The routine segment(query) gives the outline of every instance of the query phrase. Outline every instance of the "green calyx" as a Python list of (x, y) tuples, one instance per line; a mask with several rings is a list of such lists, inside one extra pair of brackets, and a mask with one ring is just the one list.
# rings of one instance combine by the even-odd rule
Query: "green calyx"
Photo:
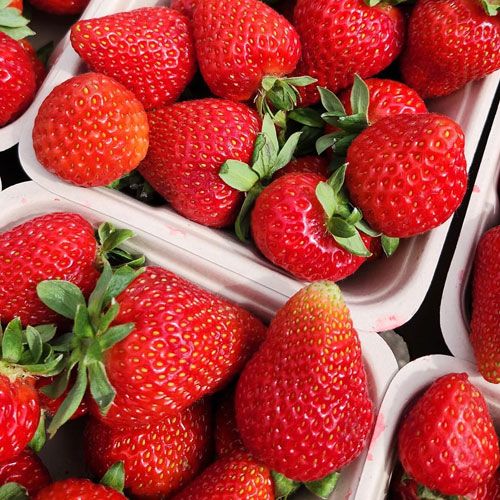
[(255, 99), (256, 107), (262, 118), (266, 114), (270, 115), (274, 118), (276, 111), (288, 112), (294, 110), (297, 106), (300, 95), (298, 88), (307, 86), (316, 82), (317, 80), (309, 76), (291, 77), (283, 77), (267, 76), (262, 79), (261, 87)]
[(123, 492), (125, 485), (125, 475), (124, 462), (120, 461), (113, 464), (107, 471), (102, 478), (100, 482), (103, 485), (113, 489), (123, 494)]
[(365, 82), (356, 74), (352, 89), (350, 99), (352, 114), (348, 115), (340, 99), (332, 92), (326, 88), (318, 87), (322, 104), (326, 111), (321, 114), (321, 118), (327, 123), (337, 128), (339, 130), (319, 138), (316, 143), (317, 154), (321, 154), (331, 147), (335, 155), (345, 157), (347, 150), (357, 135), (362, 131), (369, 126), (368, 112), (370, 96), (369, 95), (369, 90)]
[(133, 230), (125, 229), (117, 229), (110, 223), (107, 222), (100, 225), (96, 232), (96, 238), (99, 244), (99, 257), (101, 262), (108, 261), (113, 268), (126, 265), (132, 268), (139, 268), (143, 266), (145, 261), (145, 256), (135, 256), (119, 247), (125, 242), (134, 236)]
[(303, 485), (303, 486), (317, 497), (324, 500), (328, 499), (334, 490), (340, 477), (340, 473), (336, 472), (332, 473), (320, 480), (309, 482), (301, 482), (292, 480), (280, 473), (273, 471), (271, 473), (273, 479), (275, 496), (276, 500), (286, 500)]
[(279, 143), (273, 118), (269, 114), (265, 114), (263, 119), (262, 130), (257, 137), (254, 148), (251, 166), (243, 162), (235, 160), (227, 160), (220, 168), (219, 175), (224, 182), (236, 190), (246, 193), (245, 199), (235, 223), (235, 231), (238, 238), (242, 241), (247, 241), (249, 232), (249, 216), (255, 201), (264, 188), (270, 181), (275, 173), (290, 162), (296, 149), (301, 133), (297, 132), (291, 135), (281, 147)]
[(484, 10), (488, 16), (497, 16), (500, 11), (500, 3), (498, 0), (496, 1), (481, 0), (481, 4), (482, 4)]
[(387, 4), (394, 6), (399, 5), (403, 3), (413, 3), (413, 1), (409, 0), (364, 0), (365, 4), (370, 7), (374, 7), (380, 4), (380, 3)]
[(17, 483), (10, 482), (0, 486), (0, 500), (29, 500), (29, 496), (26, 489), (22, 486)]
[(157, 206), (161, 205), (163, 202), (162, 198), (142, 176), (137, 169), (136, 169), (131, 172), (116, 180), (106, 187), (110, 189), (123, 192), (148, 205)]
[(134, 327), (133, 323), (110, 326), (118, 316), (120, 308), (115, 299), (127, 286), (143, 272), (143, 268), (136, 270), (125, 264), (114, 270), (106, 259), (103, 264), (103, 270), (94, 290), (86, 303), (83, 294), (77, 286), (69, 282), (57, 280), (39, 282), (37, 289), (38, 297), (46, 306), (67, 318), (73, 320), (73, 328), (71, 333), (59, 337), (53, 347), (56, 352), (64, 353), (66, 357), (64, 369), (52, 384), (43, 388), (43, 392), (54, 399), (60, 397), (66, 390), (73, 370), (76, 369), (76, 380), (48, 427), (49, 434), (53, 435), (77, 410), (89, 385), (91, 394), (103, 414), (107, 414), (116, 394), (108, 378), (103, 360), (105, 351), (127, 337)]
[(420, 484), (417, 489), (417, 497), (422, 500), (467, 500), (467, 497), (462, 497), (455, 495), (450, 496), (442, 494), (435, 490), (432, 490)]
[(22, 16), (22, 12), (15, 8), (9, 7), (11, 0), (0, 0), (0, 31), (6, 34), (15, 40), (19, 40), (35, 34), (28, 26), (29, 20)]

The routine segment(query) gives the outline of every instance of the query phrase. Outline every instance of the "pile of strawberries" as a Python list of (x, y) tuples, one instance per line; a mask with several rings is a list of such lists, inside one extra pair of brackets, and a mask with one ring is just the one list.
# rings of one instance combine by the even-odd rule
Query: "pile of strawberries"
[[(33, 100), (37, 91), (46, 76), (46, 63), (51, 49), (50, 45), (43, 47), (37, 52), (27, 39), (35, 34), (28, 26), (29, 20), (23, 16), (23, 0), (1, 0), (0, 5), (0, 75), (0, 128), (20, 117)], [(58, 15), (73, 15), (81, 13), (88, 3), (88, 0), (29, 0), (32, 6), (48, 13)]]

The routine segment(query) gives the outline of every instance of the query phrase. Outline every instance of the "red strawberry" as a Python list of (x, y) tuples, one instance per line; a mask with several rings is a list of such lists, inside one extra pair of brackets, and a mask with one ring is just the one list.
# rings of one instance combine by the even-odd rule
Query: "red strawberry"
[(209, 467), (186, 488), (174, 497), (175, 500), (200, 500), (252, 498), (266, 500), (271, 500), (275, 499), (273, 484), (270, 472), (267, 468), (257, 463), (246, 453), (237, 452), (227, 456), (220, 458)]
[(35, 74), (32, 63), (29, 56), (20, 44), (8, 36), (4, 33), (0, 32), (0, 66), (2, 69), (2, 76), (0, 79), (0, 127), (1, 127), (14, 120), (27, 108), (34, 98), (36, 90)]
[(219, 457), (227, 455), (238, 450), (245, 450), (237, 428), (236, 421), (234, 403), (234, 390), (232, 387), (231, 390), (227, 391), (221, 396), (216, 412), (216, 419), (215, 442), (216, 452)]
[(52, 14), (61, 15), (71, 15), (80, 14), (86, 7), (90, 0), (29, 0), (32, 5), (38, 9)]
[(40, 489), (50, 484), (51, 480), (49, 473), (42, 461), (28, 448), (14, 458), (0, 464), (0, 486), (10, 482), (14, 482), (25, 488), (30, 496), (34, 496)]
[(301, 50), (299, 37), (293, 26), (283, 17), (270, 7), (258, 0), (199, 0), (194, 15), (194, 35), (198, 61), (202, 75), (213, 93), (220, 97), (244, 102), (255, 96), (260, 88), (263, 78), (267, 76), (282, 77), (291, 73), (295, 68), (299, 59)]
[[(368, 120), (371, 125), (383, 118), (387, 116), (403, 114), (421, 114), (427, 112), (427, 108), (424, 102), (416, 91), (400, 82), (386, 79), (371, 78), (364, 81), (369, 91)], [(348, 115), (352, 115), (351, 96), (352, 88), (342, 92), (339, 97)]]
[[(295, 25), (302, 42), (302, 58), (297, 67), (297, 73), (310, 75), (318, 80), (318, 85), (335, 92), (352, 85), (356, 73), (364, 78), (377, 74), (395, 60), (402, 48), (404, 35), (403, 15), (397, 8), (387, 3), (381, 3), (371, 8), (362, 0), (298, 0), (294, 13)], [(303, 94), (303, 105), (319, 101), (319, 96), (314, 86), (309, 86)]]
[(251, 217), (251, 230), (254, 242), (261, 252), (272, 262), (301, 279), (312, 281), (319, 279), (341, 280), (355, 272), (370, 255), (369, 249), (372, 241), (369, 236), (362, 234), (358, 256), (340, 245), (342, 240), (329, 232), (329, 220), (339, 221), (335, 214), (327, 215), (317, 195), (318, 185), (326, 182), (326, 178), (314, 173), (291, 173), (277, 179), (264, 189), (257, 199)]
[(126, 497), (121, 493), (107, 486), (93, 483), (87, 479), (76, 479), (72, 478), (55, 482), (39, 491), (33, 498), (33, 500), (67, 500), (71, 499), (86, 500), (126, 500)]
[(324, 156), (309, 155), (311, 156), (304, 156), (294, 159), (287, 165), (276, 172), (273, 177), (275, 179), (289, 173), (314, 173), (328, 178), (328, 172), (329, 162)]
[[(414, 88), (425, 98), (436, 97), (449, 94), (464, 86), (467, 82), (479, 79), (500, 68), (500, 18), (494, 14), (498, 8), (492, 3), (469, 0), (419, 0), (410, 16), (407, 45), (401, 61), (401, 69), (404, 81)], [(491, 9), (490, 15), (485, 11), (484, 6)]]
[(145, 107), (149, 109), (175, 102), (179, 97), (195, 73), (195, 51), (187, 19), (176, 11), (164, 7), (144, 8), (115, 14), (100, 18), (80, 21), (71, 28), (71, 44), (92, 70), (110, 76), (133, 92)]
[(483, 235), (476, 250), (473, 286), (471, 333), (470, 339), (474, 350), (479, 370), (486, 380), (496, 384), (500, 383), (500, 226), (496, 226)]
[(468, 380), (467, 373), (446, 375), (435, 381), (414, 405), (404, 419), (399, 432), (399, 457), (406, 472), (420, 484), (447, 495), (465, 495), (490, 479), (498, 467), (500, 460), (498, 439), (484, 397)]
[(39, 88), (43, 82), (47, 74), (47, 70), (44, 64), (37, 55), (37, 53), (31, 44), (25, 39), (19, 41), (29, 56), (33, 66), (35, 74), (36, 82), (36, 87)]
[(95, 73), (86, 73), (70, 79), (53, 89), (41, 105), (36, 118), (33, 131), (33, 145), (38, 161), (49, 171), (69, 182), (82, 186), (103, 186), (108, 184), (134, 169), (145, 156), (148, 148), (149, 129), (146, 114), (142, 105), (130, 91), (111, 78)]
[(347, 152), (346, 186), (353, 204), (361, 210), (367, 222), (376, 230), (390, 237), (403, 238), (423, 233), (444, 223), (459, 206), (465, 194), (467, 181), (466, 161), (464, 154), (464, 135), (459, 125), (449, 118), (435, 114), (404, 114), (383, 118), (363, 131), (352, 143)]
[(197, 475), (209, 457), (211, 440), (210, 429), (210, 406), (205, 401), (191, 407), (176, 415), (165, 418), (161, 423), (138, 428), (118, 429), (109, 427), (94, 419), (90, 420), (85, 433), (85, 449), (87, 462), (94, 474), (101, 475), (115, 462), (123, 460), (125, 469), (125, 486), (132, 495), (142, 497), (164, 497), (183, 486)]
[(245, 105), (225, 100), (215, 99), (203, 99), (183, 102), (157, 109), (148, 113), (151, 130), (150, 147), (147, 157), (139, 168), (140, 172), (153, 187), (157, 191), (172, 204), (173, 208), (182, 215), (201, 224), (214, 227), (228, 226), (234, 222), (242, 200), (242, 194), (225, 184), (218, 176), (221, 165), (229, 158), (249, 163), (260, 125), (257, 113)]
[(190, 19), (192, 19), (196, 5), (198, 4), (199, 0), (171, 0), (170, 6), (171, 8), (179, 11), (183, 14)]
[[(56, 414), (67, 395), (69, 391), (68, 387), (61, 396), (55, 399), (51, 398), (41, 391), (42, 388), (47, 386), (54, 382), (54, 377), (47, 377), (45, 378), (41, 378), (37, 380), (36, 385), (38, 392), (40, 406), (45, 413), (51, 418)], [(86, 399), (85, 397), (82, 402), (70, 419), (76, 419), (85, 415), (88, 413), (88, 407)], [(72, 386), (74, 383), (74, 377), (70, 384)]]
[(0, 318), (3, 324), (19, 316), (23, 324), (45, 324), (57, 321), (59, 316), (41, 303), (36, 296), (36, 286), (40, 281), (48, 279), (57, 279), (70, 281), (80, 287), (85, 295), (90, 294), (97, 280), (98, 272), (96, 267), (97, 245), (92, 226), (79, 215), (71, 213), (53, 213), (34, 218), (0, 234), (0, 308)]
[(15, 8), (22, 12), (23, 10), (23, 0), (10, 0), (10, 2), (8, 6), (12, 8)]
[(332, 282), (323, 281), (312, 284), (298, 292), (280, 309), (270, 325), (267, 337), (259, 350), (246, 365), (238, 381), (235, 400), (237, 424), (244, 445), (261, 463), (291, 479), (302, 481), (314, 481), (342, 468), (356, 458), (366, 445), (373, 421), (373, 405), (369, 397), (365, 370), (362, 361), (360, 344), (338, 287)]

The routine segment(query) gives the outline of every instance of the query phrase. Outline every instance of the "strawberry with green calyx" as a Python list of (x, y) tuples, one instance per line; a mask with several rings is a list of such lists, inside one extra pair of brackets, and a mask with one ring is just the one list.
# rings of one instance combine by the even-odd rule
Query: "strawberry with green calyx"
[(28, 26), (29, 20), (22, 16), (22, 11), (15, 6), (11, 0), (0, 0), (0, 31), (6, 34), (15, 40), (20, 40), (29, 36), (33, 36), (35, 34)]
[(326, 111), (320, 116), (332, 132), (318, 139), (317, 144), (318, 155), (330, 147), (336, 155), (345, 156), (348, 147), (352, 141), (361, 131), (386, 116), (409, 113), (427, 113), (426, 104), (414, 90), (399, 82), (384, 79), (372, 78), (364, 80), (355, 74), (353, 87), (341, 93), (338, 97), (326, 88), (319, 88), (322, 103)]
[(64, 367), (64, 353), (59, 353), (48, 343), (55, 335), (55, 327), (48, 325), (34, 327), (28, 326), (24, 331), (20, 321), (17, 317), (9, 323), (4, 330), (0, 327), (0, 405), (2, 409), (0, 413), (0, 449), (0, 463), (11, 459), (17, 455), (31, 442), (32, 447), (38, 451), (44, 445), (44, 426), (35, 383), (38, 376), (45, 377), (59, 374)]
[(256, 96), (265, 77), (274, 77), (267, 80), (263, 92), (270, 93), (276, 86), (276, 95), (273, 100), (290, 103), (289, 98), (296, 100), (296, 92), (290, 85), (297, 85), (297, 81), (282, 80), (279, 84), (277, 79), (293, 73), (301, 54), (301, 44), (296, 30), (288, 21), (269, 6), (258, 0), (200, 0), (196, 6), (193, 19), (194, 35), (197, 57), (201, 73), (214, 95), (228, 99), (246, 102)]
[(136, 277), (142, 273), (143, 269), (135, 270), (125, 265), (113, 272), (109, 263), (105, 260), (102, 273), (87, 303), (80, 289), (75, 285), (66, 281), (43, 281), (37, 285), (38, 296), (45, 305), (65, 317), (74, 321), (72, 333), (59, 338), (53, 349), (70, 354), (63, 371), (53, 384), (44, 388), (44, 393), (55, 400), (66, 391), (73, 369), (77, 370), (76, 379), (66, 398), (53, 418), (48, 428), (49, 435), (53, 435), (64, 423), (70, 419), (80, 406), (88, 386), (91, 394), (103, 412), (108, 410), (116, 394), (108, 379), (103, 361), (103, 353), (125, 338), (134, 328), (133, 322), (111, 326), (121, 309), (115, 299)]
[(246, 193), (245, 199), (236, 219), (235, 226), (235, 233), (241, 241), (247, 241), (249, 230), (249, 215), (255, 201), (264, 188), (270, 181), (274, 173), (288, 164), (291, 160), (301, 133), (296, 133), (289, 137), (285, 144), (280, 148), (274, 123), (270, 115), (266, 114), (263, 119), (262, 130), (257, 137), (252, 158), (252, 166), (238, 160), (228, 160), (221, 166), (219, 175), (226, 184), (239, 191)]

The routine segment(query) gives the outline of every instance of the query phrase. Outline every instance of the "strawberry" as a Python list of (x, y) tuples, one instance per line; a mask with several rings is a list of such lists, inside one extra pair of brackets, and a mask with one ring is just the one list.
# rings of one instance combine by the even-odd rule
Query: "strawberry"
[(238, 450), (245, 450), (237, 428), (236, 421), (234, 403), (234, 387), (230, 390), (226, 390), (221, 396), (217, 407), (215, 420), (216, 424), (215, 433), (215, 444), (216, 452), (219, 457), (227, 455)]
[(71, 42), (74, 49), (85, 61), (92, 70), (112, 77), (134, 93), (147, 110), (175, 102), (193, 77), (196, 65), (194, 45), (187, 19), (176, 11), (163, 7), (143, 8), (111, 15), (96, 19), (78, 21), (71, 29)]
[(275, 179), (289, 173), (314, 173), (328, 178), (329, 162), (324, 156), (310, 155), (308, 156), (304, 156), (294, 159), (281, 169), (277, 171), (273, 178)]
[(431, 490), (435, 490), (447, 495), (465, 495), (490, 479), (498, 468), (500, 460), (498, 439), (484, 397), (469, 381), (466, 373), (446, 375), (436, 380), (418, 400), (405, 417), (399, 431), (398, 440), (399, 457), (404, 468), (408, 475)]
[(476, 250), (474, 275), (473, 280), (471, 334), (470, 339), (473, 347), (479, 370), (486, 380), (496, 384), (500, 383), (500, 254), (500, 225), (491, 229), (483, 235)]
[(148, 148), (149, 129), (146, 114), (142, 105), (133, 94), (119, 83), (109, 77), (95, 73), (85, 73), (68, 80), (53, 89), (41, 105), (36, 118), (33, 131), (33, 145), (38, 161), (50, 172), (71, 183), (82, 186), (103, 186), (108, 184), (134, 169), (145, 156)]
[(275, 499), (273, 484), (269, 470), (256, 462), (247, 453), (237, 452), (220, 458), (208, 468), (186, 488), (174, 497), (174, 500), (200, 500), (250, 498), (271, 500)]
[(10, 0), (9, 7), (17, 9), (22, 12), (23, 10), (23, 0)]
[(27, 448), (14, 458), (0, 464), (0, 486), (13, 482), (17, 483), (26, 489), (30, 496), (34, 496), (40, 489), (50, 484), (51, 480), (49, 473), (45, 466), (34, 452)]
[(82, 13), (86, 7), (90, 0), (29, 0), (32, 5), (38, 9), (52, 14), (61, 15), (73, 15)]
[(418, 0), (409, 20), (407, 45), (401, 61), (401, 70), (404, 81), (419, 92), (423, 98), (437, 97), (449, 94), (464, 86), (467, 82), (479, 79), (500, 68), (500, 18), (494, 16), (499, 9), (498, 4), (473, 0)]
[(199, 1), (200, 0), (171, 0), (170, 5), (171, 8), (177, 10), (183, 14), (191, 20), (193, 17), (194, 11)]
[[(278, 178), (265, 188), (257, 199), (251, 215), (251, 230), (254, 242), (260, 251), (272, 262), (300, 279), (306, 280), (329, 279), (336, 281), (343, 279), (355, 272), (370, 256), (371, 237), (365, 234), (359, 235), (354, 227), (349, 225), (349, 233), (343, 232), (347, 224), (342, 215), (352, 216), (343, 200), (342, 194), (337, 187), (332, 188), (325, 177), (311, 173), (291, 173)], [(326, 190), (326, 195), (318, 197), (318, 190)], [(334, 207), (343, 212), (342, 214), (335, 212)]]
[(459, 125), (449, 118), (435, 114), (402, 114), (380, 119), (354, 139), (347, 152), (348, 167), (346, 171), (345, 183), (353, 204), (361, 210), (366, 220), (374, 230), (394, 238), (406, 238), (426, 232), (445, 222), (459, 206), (465, 194), (467, 181), (466, 161), (464, 154), (464, 135)]
[(139, 168), (140, 172), (152, 186), (157, 191), (182, 215), (201, 224), (214, 227), (222, 227), (230, 225), (235, 219), (242, 200), (242, 194), (225, 184), (218, 176), (219, 169), (226, 160), (232, 159), (248, 163), (252, 155), (254, 144), (260, 125), (256, 112), (245, 105), (225, 100), (209, 98), (178, 103), (147, 112), (151, 129), (150, 148), (146, 158)]
[(0, 66), (2, 69), (2, 78), (0, 78), (0, 127), (5, 125), (14, 120), (27, 108), (34, 98), (36, 90), (36, 80), (34, 68), (29, 56), (20, 44), (5, 33), (0, 32)]
[(33, 47), (25, 38), (19, 41), (27, 53), (32, 63), (35, 74), (36, 84), (37, 89), (41, 86), (47, 74), (47, 69), (45, 65), (42, 61), (38, 56), (37, 53)]
[(126, 500), (126, 497), (121, 493), (109, 487), (100, 484), (96, 484), (87, 479), (76, 479), (72, 478), (55, 482), (39, 491), (33, 498), (33, 500), (66, 500), (70, 499), (87, 500)]
[[(2, 410), (0, 414), (0, 463), (9, 461), (19, 455), (35, 436), (40, 420), (40, 408), (38, 394), (35, 385), (35, 375), (50, 376), (58, 374), (62, 370), (63, 355), (54, 353), (54, 349), (45, 343), (55, 335), (55, 327), (39, 327), (35, 328), (28, 326), (26, 330), (22, 330), (21, 323), (17, 317), (9, 323), (4, 330), (0, 327), (1, 346), (0, 351), (0, 406)], [(32, 446), (38, 450), (43, 443), (43, 437), (37, 434)]]
[[(40, 281), (51, 279), (70, 281), (82, 289), (84, 296), (88, 296), (94, 287), (99, 274), (98, 270), (103, 259), (116, 260), (115, 247), (134, 235), (130, 230), (118, 230), (106, 223), (100, 226), (98, 232), (99, 243), (95, 240), (93, 227), (77, 213), (57, 212), (36, 217), (0, 234), (0, 305), (0, 321), (5, 323), (16, 317), (20, 318), (23, 325), (57, 322), (60, 317), (41, 303), (36, 296), (36, 286)], [(120, 257), (126, 254), (121, 252)]]
[(362, 361), (360, 343), (339, 289), (333, 282), (321, 281), (307, 286), (296, 294), (280, 309), (271, 323), (266, 339), (259, 350), (246, 365), (238, 381), (235, 399), (237, 425), (244, 444), (257, 461), (293, 480), (316, 481), (343, 467), (355, 459), (366, 445), (373, 422), (373, 404), (369, 397), (366, 375)]
[[(310, 82), (288, 81), (280, 78), (290, 74), (295, 68), (300, 57), (301, 46), (298, 34), (292, 25), (282, 16), (270, 7), (258, 0), (198, 0), (193, 20), (195, 44), (200, 71), (213, 94), (228, 99), (239, 101), (249, 100), (257, 94), (262, 87), (264, 94), (275, 89), (275, 98), (285, 87), (291, 96), (291, 102), (295, 101), (296, 84), (301, 85)], [(263, 82), (266, 76), (272, 79)]]
[[(353, 82), (356, 73), (364, 78), (377, 74), (395, 60), (403, 47), (404, 29), (403, 14), (395, 7), (385, 2), (370, 8), (363, 0), (298, 0), (294, 13), (294, 23), (302, 42), (302, 58), (298, 65), (296, 73), (309, 75), (317, 80), (319, 85), (335, 92), (350, 86)], [(302, 91), (303, 105), (319, 101), (319, 93), (311, 86)]]
[[(49, 433), (53, 434), (72, 414), (80, 403), (88, 383), (96, 403), (91, 402), (90, 412), (111, 426), (142, 426), (163, 421), (167, 416), (175, 415), (207, 394), (213, 393), (231, 379), (241, 368), (265, 333), (263, 324), (247, 312), (159, 267), (149, 267), (135, 272), (123, 267), (113, 273), (107, 263), (86, 307), (80, 291), (66, 282), (46, 281), (38, 284), (38, 294), (44, 303), (57, 310), (64, 309), (69, 317), (75, 318), (75, 338), (67, 347), (74, 352), (71, 359), (78, 364), (76, 381), (66, 403), (56, 415), (49, 426)], [(70, 365), (62, 376), (66, 382), (74, 365)], [(67, 307), (68, 304), (80, 304), (80, 311)], [(93, 324), (87, 320), (92, 311)]]
[[(69, 391), (67, 388), (62, 395), (55, 399), (48, 396), (43, 392), (43, 388), (50, 385), (55, 381), (55, 377), (47, 377), (45, 378), (41, 378), (36, 381), (36, 387), (38, 391), (38, 395), (40, 407), (45, 413), (45, 414), (51, 418), (56, 414), (64, 400), (67, 396)], [(82, 402), (71, 418), (72, 419), (80, 418), (88, 413), (88, 407), (86, 399), (85, 397)], [(71, 385), (74, 384), (74, 376)]]
[(86, 460), (93, 473), (101, 476), (115, 461), (123, 461), (125, 470), (125, 486), (132, 495), (142, 498), (146, 497), (163, 498), (183, 486), (197, 475), (209, 458), (211, 441), (210, 428), (210, 405), (204, 401), (185, 410), (181, 413), (166, 418), (158, 424), (135, 428), (118, 429), (109, 427), (94, 419), (90, 419), (85, 432), (85, 446)]

